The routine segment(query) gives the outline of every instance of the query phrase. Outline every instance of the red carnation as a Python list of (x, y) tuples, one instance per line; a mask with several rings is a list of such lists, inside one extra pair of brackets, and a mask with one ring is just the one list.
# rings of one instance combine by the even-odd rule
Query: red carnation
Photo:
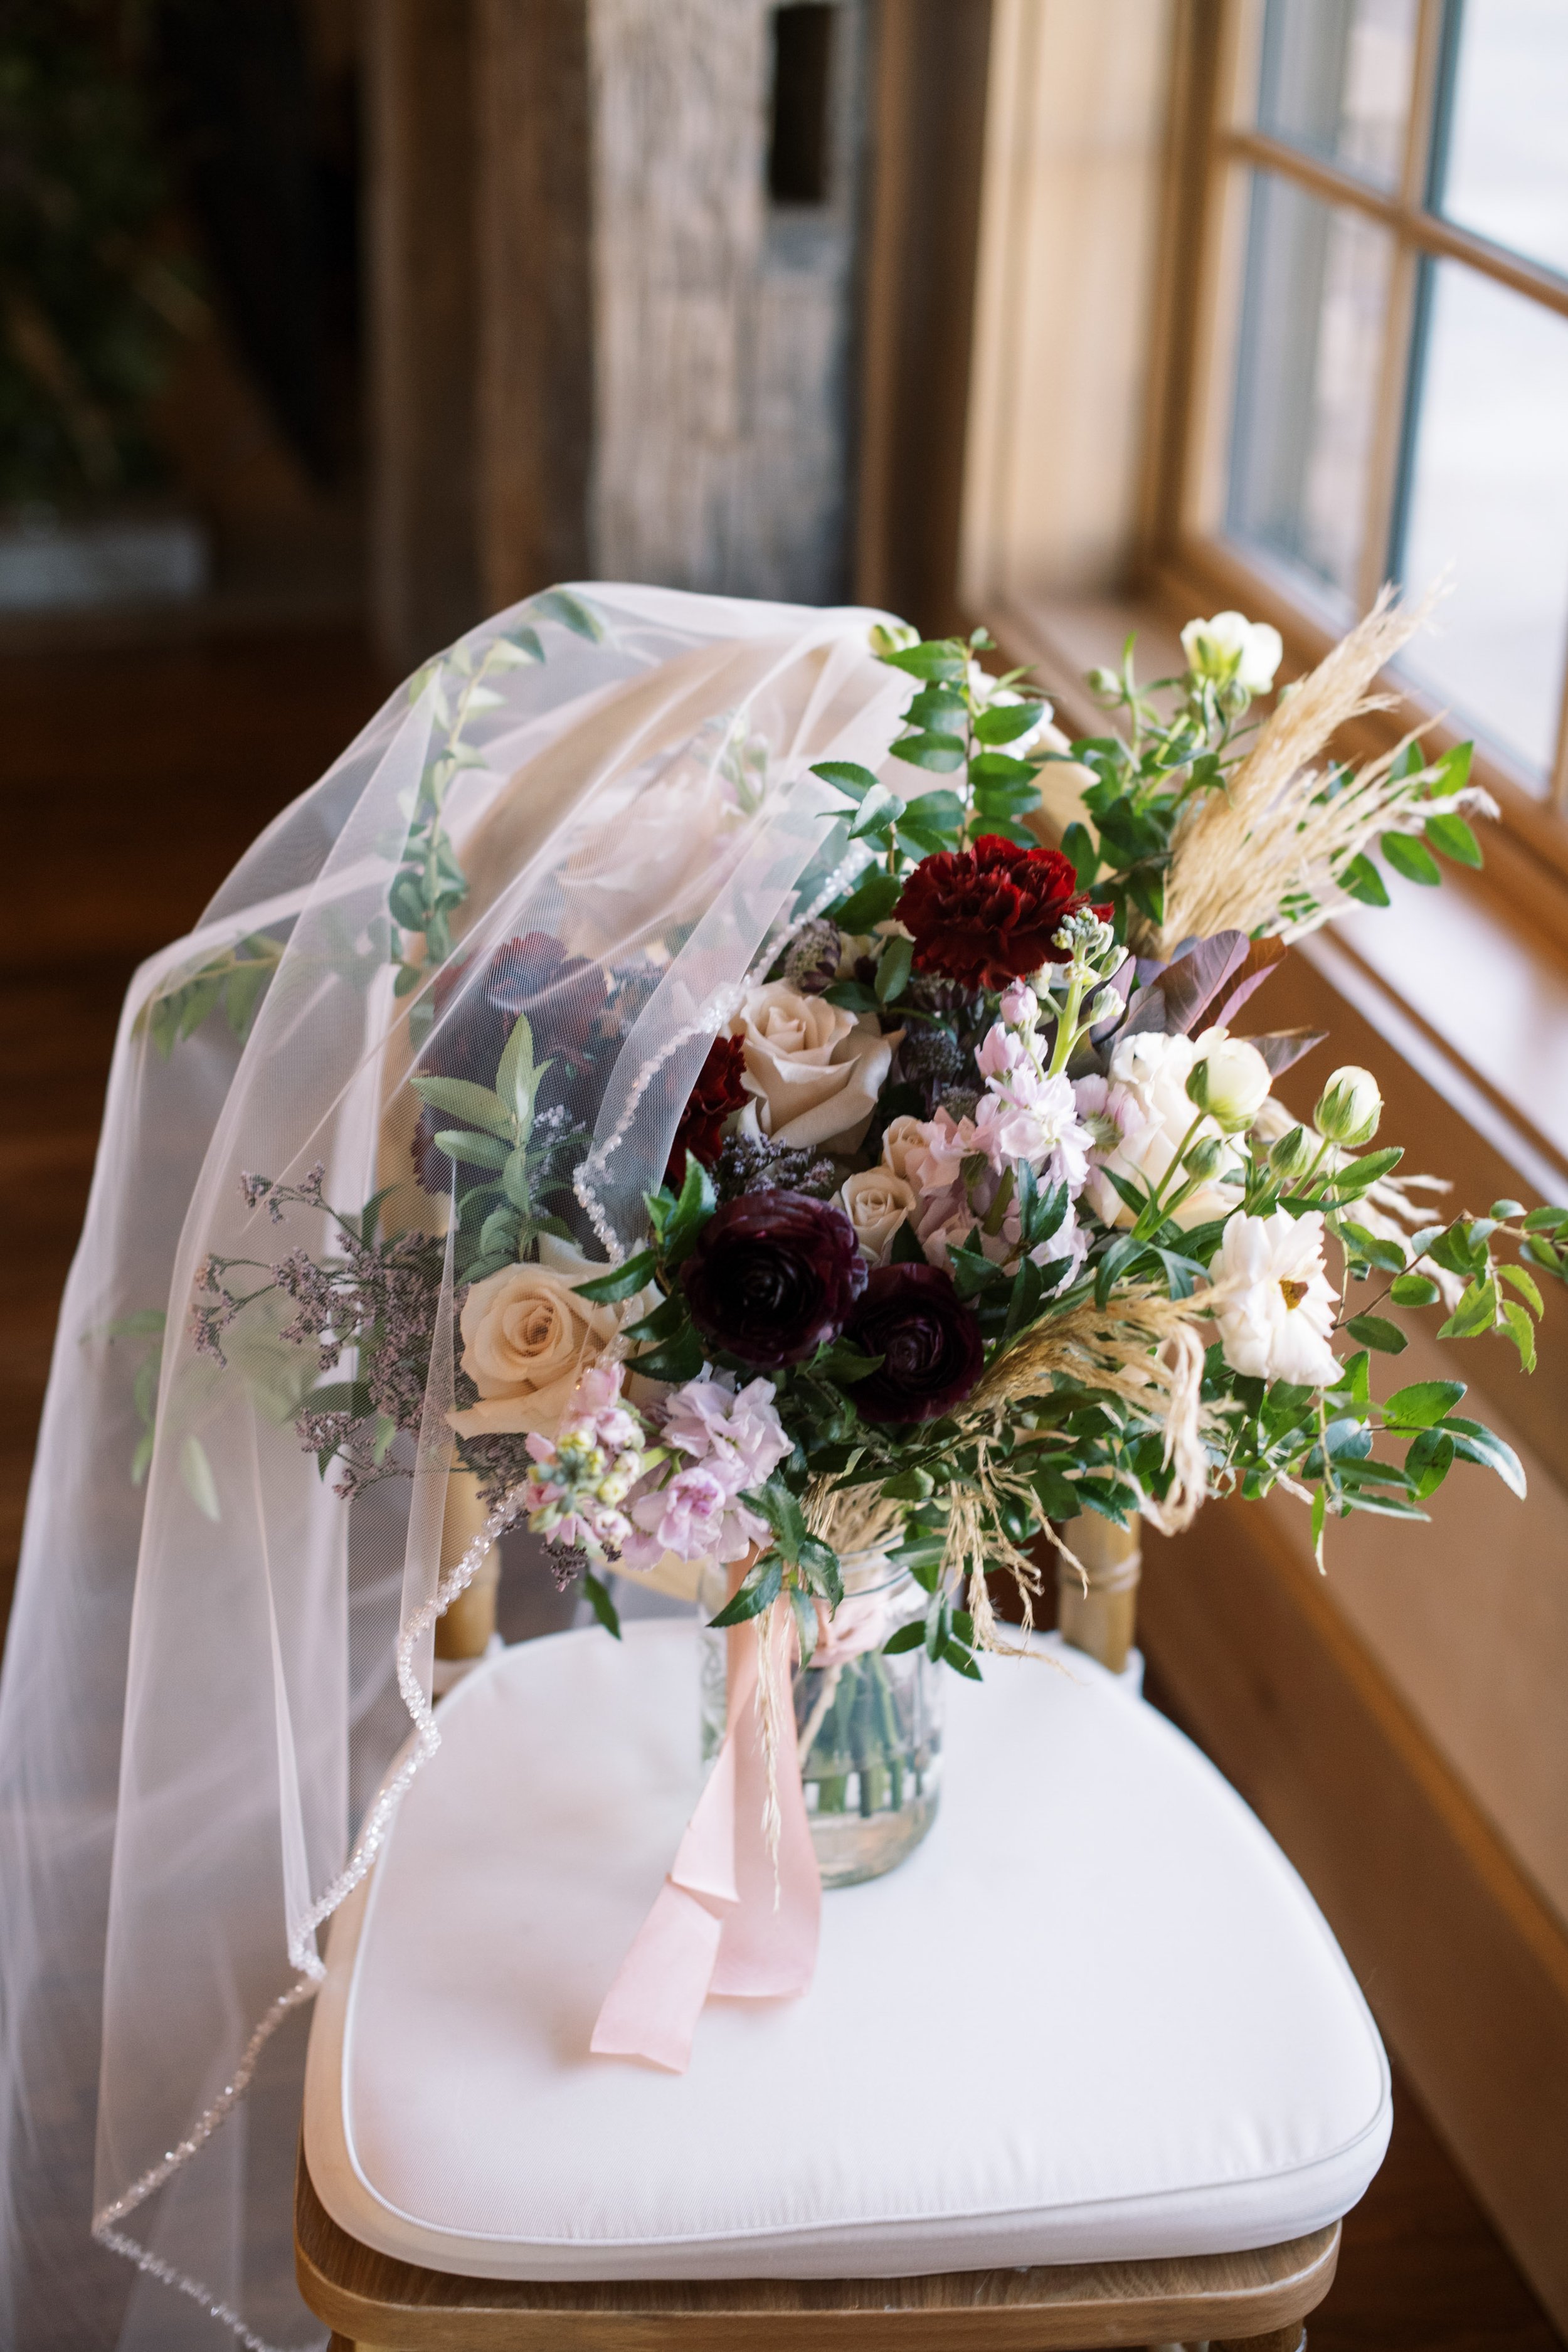
[(712, 1168), (721, 1150), (725, 1122), (748, 1098), (743, 1083), (744, 1039), (726, 1036), (714, 1039), (677, 1127), (665, 1174), (666, 1182), (678, 1190), (684, 1179), (689, 1152), (705, 1166)]
[[(971, 985), (999, 989), (1047, 963), (1068, 961), (1065, 952), (1052, 944), (1054, 936), (1068, 916), (1089, 907), (1069, 859), (1052, 848), (1021, 846), (998, 835), (981, 836), (971, 850), (927, 856), (911, 874), (893, 911), (914, 937), (914, 967)], [(1091, 908), (1103, 919), (1110, 919), (1110, 906)]]

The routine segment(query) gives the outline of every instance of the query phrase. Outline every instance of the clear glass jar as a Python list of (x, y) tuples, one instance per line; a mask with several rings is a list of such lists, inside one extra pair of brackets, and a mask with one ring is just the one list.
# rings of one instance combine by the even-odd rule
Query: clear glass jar
[[(923, 1614), (927, 1597), (910, 1575), (877, 1552), (843, 1558), (844, 1601), (824, 1630), (809, 1666), (795, 1665), (792, 1677), (800, 1770), (813, 1839), (825, 1887), (852, 1885), (887, 1873), (909, 1854), (931, 1828), (938, 1808), (942, 1737), (941, 1670), (931, 1666), (922, 1646), (888, 1657), (880, 1647), (898, 1626)], [(701, 1633), (700, 1693), (702, 1761), (710, 1765), (722, 1745), (726, 1724), (726, 1635), (705, 1625)], [(705, 1577), (700, 1598), (705, 1619), (723, 1606), (728, 1590), (724, 1572), (717, 1570)]]

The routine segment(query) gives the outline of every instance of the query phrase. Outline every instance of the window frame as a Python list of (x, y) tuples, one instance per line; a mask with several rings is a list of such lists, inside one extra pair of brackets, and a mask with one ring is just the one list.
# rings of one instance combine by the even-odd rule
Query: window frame
[[(1421, 263), (1426, 259), (1451, 259), (1568, 319), (1568, 279), (1431, 212), (1425, 202), (1450, 14), (1448, 0), (1418, 0), (1410, 107), (1398, 180), (1389, 189), (1256, 128), (1250, 102), (1257, 85), (1265, 0), (1189, 0), (1178, 21), (1164, 257), (1164, 324), (1154, 396), (1167, 421), (1154, 457), (1149, 504), (1156, 584), (1173, 603), (1222, 597), (1279, 626), (1294, 667), (1320, 660), (1340, 633), (1300, 582), (1224, 534), (1224, 515), (1252, 173), (1261, 168), (1386, 230), (1391, 239), (1390, 284), (1363, 509), (1355, 606), (1364, 612), (1385, 576), (1405, 456)], [(1498, 800), (1503, 828), (1557, 893), (1568, 893), (1568, 646), (1565, 650), (1554, 757), (1543, 793), (1500, 746), (1478, 738), (1475, 773)], [(1384, 743), (1417, 723), (1436, 750), (1467, 735), (1419, 686), (1398, 678), (1399, 707), (1364, 729)], [(1568, 929), (1568, 896), (1551, 925), (1561, 939)]]

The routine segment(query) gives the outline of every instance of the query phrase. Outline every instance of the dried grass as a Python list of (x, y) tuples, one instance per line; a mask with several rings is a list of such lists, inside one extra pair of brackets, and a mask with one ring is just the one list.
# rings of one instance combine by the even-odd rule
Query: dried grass
[(955, 1585), (966, 1579), (977, 1647), (1000, 1648), (984, 1575), (988, 1566), (1012, 1573), (1021, 1594), (1026, 1634), (1040, 1586), (1039, 1570), (1028, 1554), (997, 1530), (1005, 1505), (1020, 1510), (1082, 1578), (1082, 1565), (1052, 1527), (1025, 1475), (1016, 1470), (995, 1440), (1006, 1408), (1051, 1392), (1054, 1377), (1068, 1377), (1090, 1391), (1117, 1396), (1163, 1426), (1163, 1459), (1174, 1473), (1165, 1497), (1142, 1496), (1141, 1514), (1163, 1533), (1173, 1533), (1190, 1525), (1208, 1493), (1208, 1464), (1201, 1392), (1205, 1350), (1199, 1328), (1218, 1295), (1213, 1287), (1177, 1302), (1152, 1286), (1139, 1285), (1116, 1293), (1103, 1308), (1089, 1299), (1035, 1326), (994, 1359), (967, 1402), (961, 1427), (978, 1455), (973, 1481), (951, 1486), (943, 1572)]
[(1334, 880), (1335, 872), (1383, 832), (1418, 834), (1434, 814), (1478, 811), (1496, 814), (1495, 805), (1480, 787), (1428, 798), (1431, 767), (1397, 778), (1391, 771), (1410, 740), (1363, 765), (1331, 797), (1320, 798), (1332, 766), (1321, 757), (1336, 730), (1359, 715), (1392, 707), (1393, 697), (1368, 693), (1373, 680), (1429, 616), (1441, 588), (1414, 605), (1396, 605), (1394, 589), (1385, 585), (1372, 610), (1305, 679), (1280, 698), (1226, 786), (1191, 802), (1177, 828), (1166, 885), (1163, 924), (1140, 943), (1163, 956), (1184, 940), (1231, 929), (1292, 940), (1303, 936), (1353, 901)]
[(905, 1514), (904, 1507), (884, 1499), (874, 1486), (841, 1488), (828, 1476), (813, 1479), (802, 1500), (807, 1532), (830, 1545), (840, 1557), (884, 1550), (892, 1540), (901, 1540)]

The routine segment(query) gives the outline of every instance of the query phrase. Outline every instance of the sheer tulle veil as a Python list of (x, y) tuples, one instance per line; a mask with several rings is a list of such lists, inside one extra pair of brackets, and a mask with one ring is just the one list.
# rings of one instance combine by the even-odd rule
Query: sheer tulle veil
[[(867, 611), (816, 612), (603, 585), (549, 593), (485, 624), (396, 693), (328, 773), (263, 834), (188, 936), (139, 971), (123, 1011), (85, 1229), (60, 1317), (0, 1698), (0, 2141), (6, 2243), (0, 2339), (18, 2347), (246, 2344), (295, 2347), (322, 2337), (293, 2288), (289, 2199), (306, 2023), (331, 1912), (372, 1860), (400, 1790), (439, 1738), (429, 1703), (433, 1621), (476, 1550), (442, 1572), (441, 1536), (457, 1354), (450, 1197), (431, 1185), (411, 1073), (440, 1067), (496, 1007), (527, 1013), (552, 1117), (583, 1136), (560, 1219), (579, 1253), (615, 1258), (634, 1237), (706, 1051), (747, 983), (863, 859), (813, 762), (884, 760), (910, 681), (872, 659)], [(433, 1364), (416, 1412), (387, 1445), (386, 1475), (346, 1505), (293, 1424), (302, 1397), (331, 1368), (287, 1327), (274, 1290), (207, 1350), (193, 1321), (213, 1259), (261, 1265), (331, 1246), (328, 1212), (295, 1204), (279, 1223), (249, 1177), (309, 1189), (318, 1168), (321, 1198), (356, 1214), (380, 1192), (383, 1229), (446, 1236)]]

